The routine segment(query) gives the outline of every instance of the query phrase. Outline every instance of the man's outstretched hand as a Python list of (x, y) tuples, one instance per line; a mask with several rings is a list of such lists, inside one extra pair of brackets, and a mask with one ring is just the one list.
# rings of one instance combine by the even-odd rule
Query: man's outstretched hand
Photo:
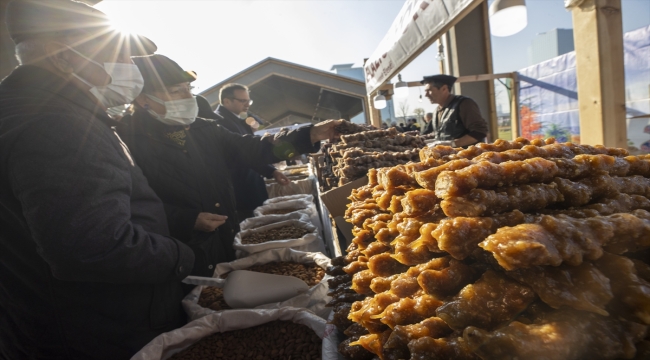
[(326, 120), (316, 124), (311, 128), (310, 132), (311, 142), (314, 143), (324, 140), (333, 140), (337, 138), (341, 135), (336, 129), (339, 126), (346, 120)]
[(273, 176), (277, 183), (281, 185), (281, 186), (285, 186), (289, 184), (291, 182), (281, 171), (277, 170), (275, 170), (273, 174)]

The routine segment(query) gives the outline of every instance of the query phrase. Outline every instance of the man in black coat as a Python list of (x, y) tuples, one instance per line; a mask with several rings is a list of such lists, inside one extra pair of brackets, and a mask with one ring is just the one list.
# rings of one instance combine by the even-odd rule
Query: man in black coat
[[(280, 185), (288, 185), (289, 181), (287, 177), (270, 164), (255, 165), (250, 168), (244, 167), (231, 170), (232, 183), (234, 187), (237, 210), (240, 221), (253, 216), (253, 210), (262, 204), (268, 197), (264, 180), (261, 176), (268, 178), (275, 178)], [(250, 98), (248, 89), (245, 85), (231, 83), (223, 86), (220, 90), (219, 95), (220, 103), (215, 111), (221, 118), (216, 120), (217, 124), (221, 125), (232, 132), (244, 135), (250, 135), (254, 134), (249, 124), (238, 116), (242, 113), (247, 114), (249, 107), (253, 102)]]
[(420, 135), (425, 135), (429, 134), (433, 132), (433, 121), (432, 123), (433, 117), (433, 113), (430, 112), (425, 114), (424, 120), (425, 124), (420, 131)]
[(10, 3), (7, 8), (7, 26), (21, 64), (0, 83), (0, 278), (0, 359), (127, 359), (159, 334), (182, 326), (186, 319), (181, 306), (182, 292), (181, 281), (193, 268), (194, 254), (186, 245), (170, 237), (162, 203), (152, 190), (124, 144), (110, 127), (115, 124), (104, 110), (137, 95), (142, 87), (142, 77), (129, 59), (130, 53), (148, 54), (156, 50), (155, 44), (143, 37), (121, 40), (119, 34), (110, 30), (106, 15), (87, 5), (66, 0), (24, 0)]
[(145, 81), (143, 92), (133, 103), (133, 113), (124, 117), (118, 131), (142, 169), (150, 184), (163, 201), (172, 236), (186, 243), (195, 251), (196, 259), (193, 275), (211, 276), (217, 263), (235, 260), (235, 253), (232, 244), (239, 227), (231, 176), (231, 169), (258, 167), (283, 160), (302, 153), (319, 150), (319, 141), (337, 136), (335, 128), (342, 121), (330, 121), (276, 135), (272, 141), (257, 136), (236, 134), (219, 125), (213, 120), (197, 118), (198, 106), (190, 90), (190, 83), (196, 79), (195, 73), (183, 70), (178, 64), (163, 55), (156, 54), (151, 56), (133, 57), (134, 61), (142, 73)]

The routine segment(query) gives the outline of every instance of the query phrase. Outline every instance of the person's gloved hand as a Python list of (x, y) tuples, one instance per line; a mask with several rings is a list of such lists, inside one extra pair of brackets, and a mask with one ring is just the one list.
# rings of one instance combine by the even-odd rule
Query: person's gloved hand
[(281, 171), (277, 170), (275, 170), (273, 174), (274, 179), (278, 182), (277, 183), (283, 186), (289, 185), (290, 181)]

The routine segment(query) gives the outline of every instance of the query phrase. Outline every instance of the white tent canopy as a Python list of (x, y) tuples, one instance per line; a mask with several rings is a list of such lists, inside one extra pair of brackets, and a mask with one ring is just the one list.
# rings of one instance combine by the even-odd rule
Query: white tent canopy
[(366, 88), (368, 95), (370, 95), (399, 72), (432, 43), (439, 38), (468, 13), (483, 1), (481, 0), (407, 0), (388, 32), (372, 55), (365, 63), (364, 68), (366, 79)]

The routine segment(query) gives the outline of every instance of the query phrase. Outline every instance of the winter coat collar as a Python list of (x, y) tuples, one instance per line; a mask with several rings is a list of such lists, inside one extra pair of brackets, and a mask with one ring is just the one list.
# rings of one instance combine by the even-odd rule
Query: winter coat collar
[(241, 118), (220, 104), (219, 104), (215, 110), (215, 113), (225, 118), (228, 118), (232, 120), (240, 120), (241, 122)]
[[(235, 114), (221, 105), (219, 105), (214, 112), (224, 118), (225, 122), (229, 122), (232, 124), (226, 127), (232, 131), (242, 134), (253, 134), (253, 132), (249, 125), (245, 121)], [(218, 122), (223, 125), (224, 125), (224, 122)]]
[[(130, 115), (125, 116), (122, 120), (121, 128), (127, 128), (126, 132), (135, 135), (144, 135), (155, 140), (160, 141), (175, 147), (182, 148), (182, 147), (165, 136), (166, 133), (182, 130), (184, 126), (171, 126), (164, 124), (153, 117), (146, 111), (136, 106), (134, 112)], [(214, 122), (214, 120), (200, 118), (196, 118), (195, 122), (190, 125), (190, 130), (204, 128)]]

